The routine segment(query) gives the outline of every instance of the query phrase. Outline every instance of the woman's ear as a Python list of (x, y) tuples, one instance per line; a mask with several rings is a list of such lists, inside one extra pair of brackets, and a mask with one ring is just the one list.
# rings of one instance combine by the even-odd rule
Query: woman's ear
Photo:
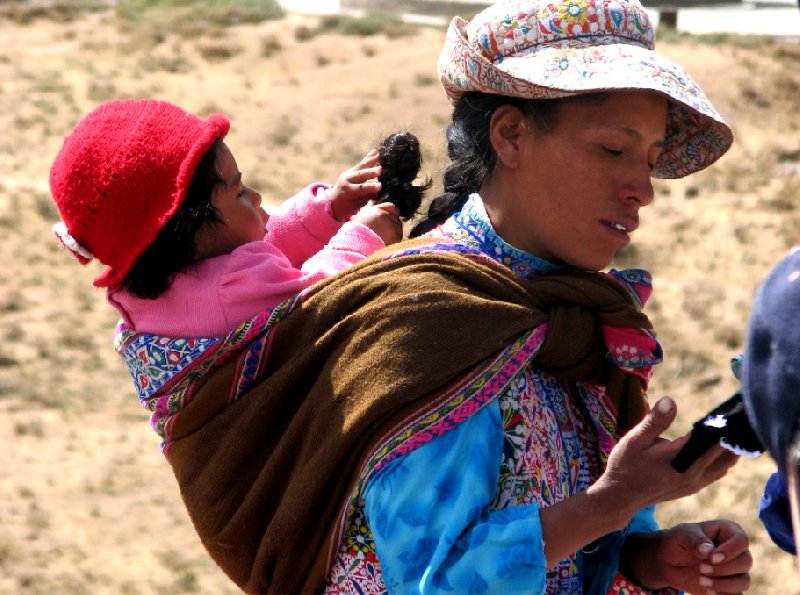
[(507, 104), (498, 108), (492, 115), (490, 121), (489, 134), (490, 141), (500, 164), (510, 168), (516, 168), (520, 162), (520, 142), (522, 137), (529, 132), (526, 116), (516, 107)]

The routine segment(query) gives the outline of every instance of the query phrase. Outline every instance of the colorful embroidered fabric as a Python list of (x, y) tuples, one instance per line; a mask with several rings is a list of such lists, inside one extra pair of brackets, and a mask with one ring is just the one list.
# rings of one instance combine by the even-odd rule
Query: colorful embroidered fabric
[(151, 412), (150, 425), (162, 439), (161, 448), (165, 453), (169, 445), (171, 425), (181, 410), (191, 399), (193, 383), (200, 377), (222, 365), (246, 349), (246, 355), (239, 380), (229, 396), (229, 403), (237, 399), (251, 388), (260, 370), (269, 340), (271, 329), (302, 300), (303, 293), (243, 324), (225, 338), (175, 339), (133, 332), (123, 321), (118, 324), (115, 339), (115, 349), (124, 360), (132, 376), (141, 406)]
[(369, 463), (363, 468), (348, 507), (340, 522), (340, 546), (333, 559), (333, 565), (326, 592), (333, 593), (385, 593), (386, 589), (377, 560), (372, 533), (367, 524), (360, 495), (368, 478), (382, 469), (389, 463), (442, 435), (473, 414), (476, 410), (485, 406), (505, 390), (532, 357), (543, 338), (543, 334), (538, 328), (510, 345), (488, 364), (452, 388), (434, 412), (426, 412), (393, 436), (368, 457)]
[(733, 133), (699, 87), (682, 68), (654, 51), (655, 32), (647, 14), (638, 0), (517, 0), (496, 3), (481, 12), (469, 23), (457, 17), (451, 23), (439, 61), (440, 79), (448, 96), (455, 101), (465, 93), (475, 91), (535, 99), (560, 98), (578, 93), (628, 89), (654, 91), (671, 98), (664, 149), (654, 166), (654, 176), (658, 178), (678, 178), (703, 169), (721, 157), (733, 143)]
[[(643, 589), (623, 576), (617, 574), (611, 587), (608, 592), (608, 595), (646, 595), (651, 592)], [(675, 594), (680, 593), (670, 588), (660, 590), (662, 595)]]
[(477, 41), (487, 59), (494, 62), (511, 56), (520, 57), (536, 46), (544, 44), (557, 45), (563, 48), (577, 43), (589, 36), (609, 36), (608, 42), (637, 44), (648, 49), (654, 49), (655, 33), (648, 16), (640, 4), (623, 0), (602, 1), (592, 0), (573, 0), (566, 2), (554, 2), (544, 5), (533, 2), (515, 2), (499, 3), (483, 13), (483, 18), (475, 18), (468, 27), (468, 39)]
[[(500, 481), (502, 488), (495, 506), (500, 507), (523, 501), (549, 504), (587, 485), (599, 474), (616, 439), (613, 408), (607, 402), (601, 387), (576, 387), (572, 394), (565, 392), (561, 384), (545, 380), (527, 365), (547, 332), (544, 324), (507, 347), (489, 363), (461, 381), (428, 410), (422, 411), (373, 452), (339, 524), (340, 546), (332, 562), (329, 592), (385, 592), (370, 530), (361, 511), (360, 490), (371, 473), (446, 432), (496, 397), (508, 413), (502, 418), (508, 446)], [(197, 379), (243, 352), (247, 354), (238, 384), (230, 392), (229, 403), (243, 395), (257, 378), (269, 348), (271, 329), (304, 298), (300, 295), (248, 322), (224, 339), (169, 339), (135, 334), (122, 324), (118, 329), (116, 348), (128, 365), (135, 382), (142, 406), (151, 411), (151, 423), (164, 441), (161, 448), (168, 449), (171, 425), (192, 396), (192, 385)], [(463, 212), (430, 237), (431, 244), (397, 253), (395, 257), (424, 250), (456, 250), (478, 259), (493, 258), (530, 278), (555, 269), (551, 265), (514, 249), (495, 235), (476, 194)], [(546, 446), (567, 455), (563, 462), (547, 471), (534, 454), (521, 448), (533, 434), (543, 437), (560, 435), (560, 443)], [(581, 567), (576, 558), (569, 558), (548, 577), (548, 584), (567, 586), (580, 583)], [(634, 288), (637, 282), (649, 287), (649, 277), (629, 273), (627, 280), (633, 283), (631, 291), (644, 302), (648, 290)], [(537, 391), (557, 391), (547, 397), (552, 404), (544, 406)], [(536, 416), (546, 410), (555, 414), (544, 420)], [(586, 427), (598, 432), (593, 443)], [(584, 404), (576, 410), (572, 398)]]
[[(560, 501), (575, 493), (585, 490), (601, 473), (611, 449), (617, 440), (613, 432), (615, 415), (601, 387), (575, 386), (577, 394), (570, 394), (564, 390), (563, 384), (552, 378), (545, 378), (529, 367), (522, 367), (499, 394), (499, 402), (505, 439), (505, 446), (498, 483), (500, 488), (491, 509), (498, 510), (517, 505), (535, 503), (544, 506)], [(373, 538), (360, 505), (351, 510), (352, 520), (345, 531), (327, 588), (328, 593), (384, 593), (385, 589), (380, 580), (380, 567), (375, 564), (376, 556)], [(583, 580), (581, 553), (575, 553), (561, 561), (546, 577), (548, 592), (580, 593)], [(530, 341), (537, 347), (544, 337), (543, 327), (539, 327), (530, 336)], [(576, 411), (574, 400), (581, 405)], [(559, 453), (554, 461), (552, 453)], [(597, 432), (597, 441), (591, 439)]]
[(493, 401), (438, 439), (390, 463), (370, 481), (364, 491), (364, 512), (371, 529), (381, 564), (382, 577), (390, 592), (453, 593), (535, 593), (545, 591), (547, 562), (544, 554), (539, 507), (533, 504), (494, 509), (491, 505), (503, 453), (504, 437), (498, 401)]
[[(530, 503), (548, 506), (586, 489), (599, 476), (618, 437), (615, 432), (616, 411), (606, 398), (603, 387), (574, 384), (568, 391), (562, 382), (546, 377), (525, 363), (532, 357), (546, 334), (546, 325), (542, 325), (527, 335), (522, 343), (510, 347), (494, 362), (507, 368), (494, 371), (485, 370), (469, 384), (454, 388), (480, 395), (481, 400), (495, 396), (499, 402), (505, 439), (504, 455), (498, 480), (499, 491), (492, 506), (494, 510)], [(334, 558), (326, 593), (386, 593), (372, 535), (366, 520), (359, 495), (368, 475), (420, 444), (402, 443), (411, 434), (403, 433), (388, 447), (372, 454), (372, 469), (364, 469), (343, 523), (340, 547)], [(458, 213), (427, 236), (442, 243), (410, 250), (439, 249), (477, 250), (508, 267), (524, 278), (532, 279), (560, 268), (518, 250), (504, 241), (494, 232), (479, 195), (473, 194)], [(652, 365), (660, 361), (660, 348), (651, 333), (638, 340), (616, 343), (609, 348), (615, 360), (628, 365), (645, 379), (649, 378)], [(546, 577), (548, 592), (580, 593), (584, 582), (580, 551), (561, 561)], [(651, 291), (650, 276), (644, 271), (613, 272), (640, 305), (647, 301)], [(620, 575), (615, 580), (613, 593), (644, 593)], [(424, 432), (425, 420), (416, 429), (427, 442), (440, 432)], [(502, 387), (488, 380), (497, 374), (504, 378)], [(449, 414), (440, 411), (446, 421), (440, 428), (452, 427)], [(609, 332), (605, 335), (614, 340), (625, 335)], [(634, 343), (638, 346), (635, 355), (629, 346)], [(520, 350), (516, 358), (507, 358), (516, 350)]]
[[(469, 197), (460, 211), (429, 235), (450, 238), (476, 249), (504, 265), (523, 278), (530, 279), (556, 271), (561, 267), (526, 253), (507, 243), (494, 232), (480, 197), (476, 192)], [(604, 326), (603, 330), (610, 357), (618, 366), (639, 376), (648, 384), (652, 372), (652, 367), (662, 361), (663, 353), (654, 333), (646, 329), (623, 329)], [(616, 270), (612, 268), (608, 273), (624, 286), (641, 310), (652, 292), (652, 277), (649, 272), (639, 269)]]

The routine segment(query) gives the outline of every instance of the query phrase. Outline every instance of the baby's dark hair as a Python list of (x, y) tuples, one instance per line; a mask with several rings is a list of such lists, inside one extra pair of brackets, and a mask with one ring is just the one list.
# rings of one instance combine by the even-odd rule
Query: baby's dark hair
[(470, 194), (479, 190), (484, 182), (494, 171), (497, 164), (497, 157), (490, 141), (490, 122), (495, 110), (504, 105), (515, 106), (528, 116), (534, 124), (543, 129), (549, 128), (555, 115), (555, 100), (531, 100), (486, 93), (472, 92), (464, 95), (455, 105), (451, 123), (446, 130), (447, 150), (450, 161), (444, 172), (443, 193), (432, 200), (426, 217), (412, 229), (410, 236), (415, 237), (423, 234), (439, 225), (463, 206)]
[(222, 142), (219, 138), (202, 157), (196, 169), (183, 202), (162, 228), (155, 239), (137, 260), (121, 284), (122, 287), (135, 296), (146, 299), (155, 299), (167, 290), (175, 274), (182, 270), (196, 260), (196, 236), (199, 229), (208, 222), (221, 222), (218, 211), (211, 203), (214, 188), (223, 181), (215, 166), (217, 155)]
[(425, 192), (431, 187), (431, 181), (427, 180), (420, 185), (413, 184), (420, 171), (422, 158), (418, 139), (413, 133), (406, 131), (391, 134), (385, 138), (379, 147), (380, 161), (382, 169), (379, 179), (382, 188), (375, 202), (390, 202), (398, 207), (402, 219), (407, 219), (413, 216), (419, 207)]

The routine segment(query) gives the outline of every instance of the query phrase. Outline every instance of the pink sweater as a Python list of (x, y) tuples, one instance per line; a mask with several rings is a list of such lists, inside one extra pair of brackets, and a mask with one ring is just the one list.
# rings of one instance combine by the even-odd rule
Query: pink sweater
[(107, 294), (108, 301), (118, 310), (124, 321), (136, 331), (176, 338), (222, 337), (245, 321), (295, 295), (312, 284), (362, 260), (385, 245), (379, 236), (362, 224), (350, 221), (343, 224), (335, 221), (327, 196), (328, 185), (312, 184), (270, 213), (264, 240), (243, 245), (228, 254), (203, 260), (178, 273), (166, 292), (154, 299), (141, 299), (120, 288), (110, 288)]

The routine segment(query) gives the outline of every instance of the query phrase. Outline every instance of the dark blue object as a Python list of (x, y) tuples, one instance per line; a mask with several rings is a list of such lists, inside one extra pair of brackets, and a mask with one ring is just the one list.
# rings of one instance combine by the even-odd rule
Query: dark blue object
[(788, 496), (788, 487), (784, 476), (779, 473), (774, 473), (768, 479), (759, 506), (759, 517), (771, 539), (778, 547), (787, 552), (796, 555), (797, 552), (793, 534), (790, 504)]
[(786, 476), (787, 453), (797, 430), (800, 419), (800, 396), (797, 391), (800, 386), (800, 248), (796, 248), (777, 264), (760, 289), (753, 306), (742, 368), (742, 385), (745, 410), (756, 433), (777, 464), (781, 472)]

